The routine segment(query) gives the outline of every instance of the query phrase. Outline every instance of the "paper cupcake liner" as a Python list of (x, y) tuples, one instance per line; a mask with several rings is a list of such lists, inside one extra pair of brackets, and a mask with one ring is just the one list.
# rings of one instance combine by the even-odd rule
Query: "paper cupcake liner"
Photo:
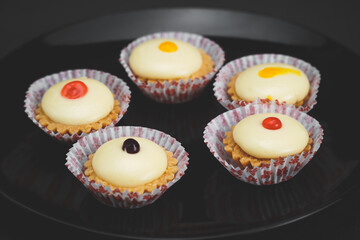
[[(72, 146), (67, 154), (66, 165), (68, 168), (74, 175), (93, 195), (97, 199), (101, 202), (109, 206), (124, 208), (137, 208), (145, 206), (152, 203), (156, 200), (170, 187), (183, 176), (187, 167), (189, 159), (188, 154), (178, 141), (171, 136), (157, 130), (141, 127), (126, 126), (124, 127), (111, 127), (94, 132), (82, 138)], [(99, 147), (106, 142), (113, 139), (126, 136), (143, 137), (152, 141), (163, 147), (167, 150), (173, 153), (174, 158), (178, 160), (177, 166), (178, 170), (173, 180), (162, 186), (153, 190), (151, 193), (145, 192), (142, 194), (127, 191), (121, 192), (117, 190), (112, 191), (108, 185), (104, 187), (101, 183), (97, 183), (85, 176), (85, 170), (84, 165), (87, 160), (89, 155), (96, 152)]]
[[(158, 102), (165, 103), (179, 103), (189, 101), (201, 93), (204, 88), (210, 81), (223, 64), (225, 60), (225, 56), (224, 52), (220, 46), (214, 42), (202, 36), (195, 34), (183, 32), (161, 32), (144, 36), (137, 39), (132, 42), (121, 51), (119, 60), (130, 78), (142, 91), (145, 95)], [(215, 64), (213, 71), (200, 78), (190, 79), (181, 79), (177, 81), (174, 80), (170, 82), (165, 80), (165, 81), (153, 83), (146, 83), (137, 78), (129, 66), (129, 57), (133, 49), (140, 44), (153, 39), (157, 39), (162, 38), (178, 39), (187, 42), (200, 49), (201, 49), (211, 57)]]
[(123, 116), (126, 112), (129, 105), (131, 94), (130, 89), (124, 81), (117, 77), (113, 75), (101, 71), (86, 69), (78, 69), (74, 70), (69, 70), (60, 72), (55, 74), (49, 75), (39, 79), (31, 84), (26, 94), (25, 101), (25, 111), (30, 119), (40, 128), (45, 132), (51, 136), (61, 141), (68, 142), (74, 142), (88, 133), (82, 133), (78, 134), (76, 133), (71, 135), (67, 133), (65, 134), (61, 134), (50, 130), (43, 126), (35, 119), (36, 115), (35, 111), (37, 108), (39, 103), (41, 103), (42, 97), (47, 90), (53, 85), (57, 83), (68, 79), (75, 78), (85, 77), (95, 79), (105, 84), (110, 90), (114, 94), (114, 98), (120, 101), (120, 105), (121, 111), (118, 116), (109, 126), (114, 126)]
[[(204, 140), (211, 152), (218, 160), (233, 176), (242, 181), (256, 185), (265, 185), (276, 184), (290, 179), (296, 175), (313, 157), (321, 145), (323, 137), (323, 131), (321, 126), (318, 121), (305, 113), (296, 109), (294, 105), (290, 106), (286, 106), (275, 102), (269, 102), (262, 104), (256, 104), (252, 103), (226, 112), (218, 116), (209, 122), (205, 128), (204, 135)], [(305, 128), (309, 132), (310, 136), (313, 140), (310, 151), (290, 156), (282, 157), (275, 159), (271, 159), (271, 164), (264, 164), (260, 167), (254, 167), (252, 168), (246, 167), (242, 170), (228, 154), (224, 149), (223, 141), (226, 132), (230, 131), (231, 127), (235, 125), (242, 119), (253, 114), (264, 113), (270, 112), (284, 114), (298, 120)]]
[[(236, 75), (239, 72), (241, 72), (250, 67), (261, 64), (270, 63), (282, 63), (291, 65), (300, 69), (305, 73), (309, 80), (310, 84), (310, 94), (308, 99), (303, 105), (298, 107), (298, 110), (306, 112), (310, 111), (316, 103), (316, 99), (321, 78), (320, 73), (315, 67), (308, 63), (302, 60), (289, 56), (278, 54), (259, 54), (255, 55), (251, 55), (239, 58), (232, 61), (223, 66), (218, 73), (215, 79), (214, 86), (213, 90), (217, 99), (226, 109), (230, 110), (238, 107), (247, 105), (248, 103), (243, 100), (240, 101), (236, 100), (232, 100), (227, 92), (228, 88), (227, 84), (229, 83), (231, 77)], [(269, 102), (270, 100), (266, 99), (262, 99), (258, 98), (255, 102), (258, 103)], [(284, 101), (283, 105), (287, 105)]]

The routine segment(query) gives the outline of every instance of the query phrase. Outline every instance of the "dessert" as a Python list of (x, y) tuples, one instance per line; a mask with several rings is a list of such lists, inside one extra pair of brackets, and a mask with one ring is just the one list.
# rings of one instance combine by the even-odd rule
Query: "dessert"
[(121, 137), (107, 142), (100, 146), (95, 153), (90, 155), (88, 160), (85, 164), (85, 175), (96, 182), (101, 183), (105, 186), (109, 186), (113, 190), (118, 189), (122, 191), (137, 192), (142, 195), (144, 191), (151, 192), (156, 188), (166, 184), (169, 181), (173, 180), (174, 176), (178, 169), (176, 165), (178, 161), (174, 158), (172, 153), (166, 150), (150, 140), (144, 138), (134, 137)]
[(78, 69), (74, 70), (70, 70), (46, 76), (32, 83), (26, 94), (25, 103), (25, 111), (30, 119), (45, 132), (56, 139), (68, 142), (72, 142), (89, 133), (105, 127), (115, 125), (122, 117), (126, 112), (129, 105), (130, 97), (130, 91), (125, 82), (115, 76), (100, 71), (85, 69)]
[(314, 66), (300, 59), (294, 57), (278, 54), (258, 54), (246, 56), (233, 60), (222, 67), (216, 77), (213, 90), (217, 99), (225, 108), (229, 110), (252, 103), (262, 104), (267, 102), (274, 101), (284, 105), (295, 105), (298, 110), (307, 112), (313, 108), (316, 103), (317, 94), (320, 83), (320, 73)]
[(92, 194), (96, 199), (105, 204), (113, 207), (128, 208), (137, 208), (145, 206), (154, 202), (170, 187), (183, 176), (187, 167), (189, 159), (188, 154), (178, 141), (165, 133), (150, 128), (126, 126), (120, 127), (110, 127), (93, 132), (81, 138), (70, 148), (66, 158), (66, 165), (72, 173)]
[(214, 63), (210, 56), (203, 51), (186, 42), (175, 39), (165, 39), (154, 39), (143, 43), (134, 48), (131, 53), (129, 59), (129, 66), (137, 77), (142, 81), (153, 82), (166, 80), (195, 79), (204, 76), (212, 71), (214, 66)]
[(248, 68), (242, 72), (238, 73), (230, 79), (228, 93), (233, 100), (239, 101), (243, 100), (247, 102), (254, 101), (258, 98), (263, 99), (269, 99), (270, 101), (277, 100), (280, 102), (285, 102), (288, 104), (295, 104), (297, 107), (302, 105), (308, 96), (310, 87), (309, 81), (306, 75), (299, 69), (291, 65), (279, 63), (268, 63), (264, 64), (261, 64)]
[(137, 39), (132, 42), (121, 51), (119, 61), (125, 69), (129, 76), (145, 95), (158, 102), (165, 103), (179, 103), (188, 101), (199, 95), (217, 71), (222, 65), (225, 59), (223, 50), (214, 42), (202, 36), (196, 34), (181, 32), (161, 32), (144, 36)]
[(256, 166), (259, 167), (263, 164), (269, 164), (271, 159), (275, 159), (289, 155), (299, 154), (304, 151), (310, 151), (312, 139), (309, 137), (308, 133), (301, 123), (291, 117), (282, 114), (274, 113), (263, 113), (251, 115), (243, 119), (234, 126), (232, 126), (231, 130), (225, 133), (226, 137), (223, 141), (225, 150), (242, 169), (246, 166), (252, 168)]
[(204, 135), (204, 140), (210, 151), (223, 166), (236, 178), (247, 183), (258, 185), (265, 185), (276, 184), (291, 179), (312, 159), (322, 143), (323, 135), (323, 131), (321, 126), (318, 121), (302, 111), (298, 109), (293, 105), (285, 105), (275, 101), (260, 103), (251, 103), (226, 112), (218, 116), (209, 122), (205, 128)]
[(121, 110), (119, 101), (114, 99), (113, 95), (109, 89), (102, 83), (93, 79), (82, 77), (81, 78), (69, 79), (58, 83), (50, 87), (45, 93), (36, 111), (36, 118), (42, 126), (46, 126), (49, 130), (63, 134), (67, 133), (72, 134), (82, 132), (88, 133), (93, 130), (97, 130), (111, 124), (117, 117)]

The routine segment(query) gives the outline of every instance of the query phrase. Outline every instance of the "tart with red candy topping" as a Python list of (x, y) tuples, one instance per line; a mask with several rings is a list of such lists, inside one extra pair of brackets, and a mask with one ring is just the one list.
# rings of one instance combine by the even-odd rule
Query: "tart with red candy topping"
[(119, 106), (120, 102), (114, 99), (113, 95), (109, 89), (102, 83), (93, 79), (83, 77), (81, 78), (66, 80), (58, 83), (49, 88), (45, 93), (36, 111), (36, 118), (42, 126), (46, 127), (51, 131), (55, 131), (61, 134), (67, 133), (72, 134), (81, 132), (88, 133), (111, 124), (117, 117), (121, 110)]
[(233, 176), (242, 181), (256, 185), (265, 185), (276, 184), (291, 179), (312, 159), (322, 143), (323, 135), (323, 131), (321, 126), (318, 121), (307, 114), (297, 109), (294, 105), (288, 106), (274, 102), (270, 102), (261, 104), (251, 103), (245, 106), (234, 109), (221, 114), (209, 122), (206, 127), (204, 133), (204, 140), (211, 152), (219, 161)]
[(70, 70), (47, 76), (36, 81), (30, 86), (27, 92), (25, 102), (25, 110), (31, 120), (44, 131), (57, 139), (72, 142), (89, 133), (106, 127), (115, 125), (127, 110), (130, 99), (130, 91), (125, 82), (114, 76), (100, 71), (84, 69), (78, 70)]
[(293, 118), (282, 114), (274, 113), (264, 113), (248, 116), (242, 120), (230, 129), (232, 130), (225, 133), (226, 137), (223, 141), (225, 151), (233, 158), (240, 168), (244, 169), (246, 165), (250, 168), (262, 166), (264, 164), (269, 164), (271, 159), (276, 159), (290, 155), (298, 154), (304, 151), (309, 151), (311, 148), (312, 139), (303, 125)]

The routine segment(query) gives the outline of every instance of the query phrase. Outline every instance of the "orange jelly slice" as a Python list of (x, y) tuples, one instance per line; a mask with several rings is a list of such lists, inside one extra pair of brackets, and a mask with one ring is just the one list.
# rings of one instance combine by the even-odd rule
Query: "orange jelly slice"
[(178, 46), (173, 42), (169, 41), (165, 41), (161, 43), (158, 48), (162, 51), (165, 52), (169, 53), (174, 52), (178, 50)]
[(270, 78), (274, 77), (278, 75), (290, 74), (294, 74), (300, 76), (301, 76), (301, 72), (298, 70), (289, 68), (277, 67), (267, 67), (258, 72), (258, 75), (263, 78)]

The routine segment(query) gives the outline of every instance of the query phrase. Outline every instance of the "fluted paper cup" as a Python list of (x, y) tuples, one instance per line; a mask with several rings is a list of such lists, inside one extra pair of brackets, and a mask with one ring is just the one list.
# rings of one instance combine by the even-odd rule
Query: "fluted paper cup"
[[(310, 85), (310, 93), (308, 98), (302, 105), (298, 107), (298, 110), (306, 112), (310, 111), (316, 103), (316, 99), (320, 83), (321, 76), (319, 70), (310, 64), (300, 59), (294, 57), (278, 54), (258, 54), (241, 57), (228, 63), (222, 67), (216, 76), (213, 89), (215, 96), (221, 105), (222, 105), (229, 110), (242, 106), (244, 106), (250, 103), (243, 100), (240, 101), (236, 100), (232, 100), (230, 96), (227, 92), (230, 79), (238, 73), (256, 65), (268, 63), (282, 63), (291, 65), (303, 71), (309, 79)], [(259, 103), (269, 102), (269, 99), (261, 99), (259, 98), (252, 102)], [(282, 105), (287, 105), (284, 101)]]
[[(263, 104), (258, 104), (252, 103), (226, 112), (218, 116), (209, 122), (205, 128), (204, 135), (204, 141), (214, 156), (233, 176), (242, 181), (256, 185), (265, 185), (276, 184), (290, 179), (296, 175), (313, 157), (318, 150), (322, 142), (323, 136), (323, 130), (318, 121), (307, 114), (296, 109), (294, 105), (290, 106), (286, 106), (275, 102), (268, 102)], [(288, 156), (271, 159), (270, 164), (263, 164), (259, 167), (255, 167), (251, 168), (247, 167), (241, 169), (224, 149), (223, 139), (225, 138), (225, 133), (231, 130), (231, 127), (235, 125), (244, 118), (251, 115), (261, 113), (271, 113), (285, 114), (297, 120), (305, 127), (313, 141), (311, 145), (310, 151)]]
[(36, 115), (35, 111), (38, 107), (38, 104), (41, 103), (42, 97), (49, 88), (57, 83), (68, 79), (85, 77), (97, 80), (105, 84), (110, 90), (114, 94), (114, 98), (119, 101), (121, 110), (117, 117), (109, 126), (114, 126), (121, 119), (128, 109), (131, 95), (130, 89), (124, 81), (117, 77), (108, 73), (96, 70), (84, 69), (77, 69), (71, 70), (64, 71), (43, 77), (32, 83), (26, 93), (25, 102), (25, 111), (30, 119), (41, 129), (51, 136), (61, 141), (67, 142), (71, 143), (88, 134), (86, 133), (75, 133), (71, 135), (69, 133), (61, 134), (50, 130), (43, 126), (35, 119)]
[[(105, 204), (112, 207), (129, 208), (137, 208), (145, 206), (154, 202), (169, 188), (183, 176), (189, 162), (188, 154), (178, 141), (171, 136), (157, 130), (143, 127), (126, 126), (122, 127), (111, 127), (94, 132), (78, 140), (70, 149), (67, 155), (65, 164), (72, 173), (92, 194), (96, 199)], [(142, 193), (125, 191), (121, 192), (118, 188), (112, 191), (110, 187), (102, 184), (89, 179), (85, 174), (85, 170), (84, 165), (87, 160), (89, 155), (95, 153), (100, 146), (106, 142), (116, 138), (125, 137), (139, 137), (146, 138), (154, 142), (163, 147), (168, 151), (173, 152), (173, 157), (177, 159), (178, 163), (177, 164), (178, 170), (173, 180), (170, 181), (158, 188), (156, 188), (151, 192), (146, 192)]]
[[(188, 101), (199, 95), (210, 81), (223, 64), (225, 60), (225, 56), (224, 52), (220, 46), (211, 40), (200, 35), (183, 32), (160, 32), (141, 37), (133, 41), (121, 51), (119, 61), (122, 65), (130, 78), (140, 89), (148, 97), (158, 102), (165, 103), (179, 103)], [(158, 81), (155, 83), (150, 82), (146, 83), (135, 76), (129, 65), (129, 58), (132, 51), (135, 47), (147, 41), (154, 39), (158, 39), (163, 38), (177, 39), (189, 43), (198, 48), (203, 50), (206, 54), (210, 55), (214, 63), (214, 69), (209, 73), (201, 78), (189, 79), (184, 79), (168, 81), (166, 80), (162, 81)]]

